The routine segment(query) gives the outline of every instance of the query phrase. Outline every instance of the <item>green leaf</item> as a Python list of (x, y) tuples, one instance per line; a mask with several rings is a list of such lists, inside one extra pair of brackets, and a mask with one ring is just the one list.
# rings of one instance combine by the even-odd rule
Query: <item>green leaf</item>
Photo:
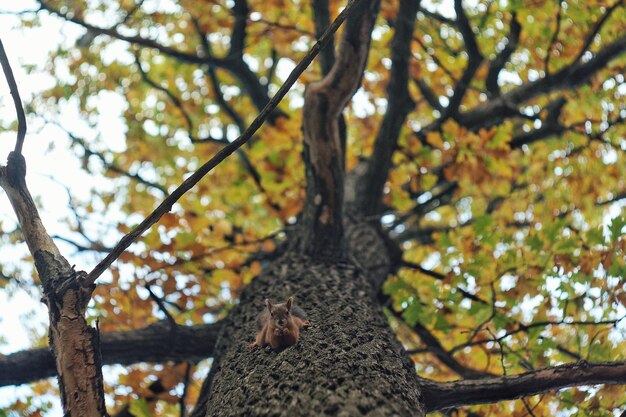
[(419, 300), (414, 301), (409, 303), (408, 307), (404, 311), (402, 314), (403, 319), (411, 326), (415, 325), (419, 321), (421, 321), (420, 318), (423, 312), (423, 308)]
[(605, 244), (605, 239), (601, 225), (600, 227), (593, 228), (589, 230), (586, 234), (587, 240), (589, 245), (592, 246), (597, 245), (601, 245)]
[(611, 237), (611, 242), (615, 242), (624, 234), (623, 230), (626, 226), (626, 217), (619, 216), (612, 219), (610, 226), (609, 224), (609, 229)]
[(476, 217), (476, 218), (474, 222), (474, 229), (476, 234), (479, 235), (485, 235), (489, 227), (493, 224), (493, 220), (492, 216), (488, 215), (483, 215)]
[(526, 241), (527, 245), (534, 251), (538, 251), (542, 249), (544, 245), (543, 241), (540, 239), (538, 235), (533, 235), (526, 239)]
[(579, 247), (579, 243), (576, 240), (569, 238), (562, 241), (558, 242), (554, 249), (555, 253), (564, 254), (568, 254)]
[(153, 417), (148, 406), (147, 400), (145, 398), (142, 398), (131, 401), (129, 408), (130, 414), (136, 417)]

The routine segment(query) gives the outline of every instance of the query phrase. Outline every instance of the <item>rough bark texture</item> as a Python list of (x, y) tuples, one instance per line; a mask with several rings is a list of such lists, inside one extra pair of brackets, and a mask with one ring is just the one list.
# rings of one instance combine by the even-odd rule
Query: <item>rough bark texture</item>
[[(217, 343), (213, 368), (203, 388), (200, 401), (192, 416), (421, 416), (418, 382), (414, 368), (386, 322), (382, 310), (371, 296), (370, 284), (360, 269), (348, 263), (328, 264), (313, 262), (310, 258), (289, 254), (275, 264), (246, 288), (239, 304), (228, 316)], [(268, 347), (261, 349), (249, 349), (247, 345), (252, 341), (256, 332), (256, 320), (266, 298), (283, 300), (294, 294), (297, 303), (304, 309), (313, 326), (302, 331), (299, 344), (277, 353)]]

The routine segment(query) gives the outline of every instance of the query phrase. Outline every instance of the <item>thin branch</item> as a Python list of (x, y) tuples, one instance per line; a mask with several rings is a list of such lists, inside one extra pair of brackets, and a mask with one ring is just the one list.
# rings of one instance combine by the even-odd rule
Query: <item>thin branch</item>
[(16, 81), (13, 74), (8, 57), (7, 56), (2, 42), (0, 39), (0, 62), (11, 93), (17, 114), (18, 126), (17, 138), (14, 150), (15, 153), (21, 155), (23, 144), (27, 129), (25, 114), (21, 101)]
[(624, 0), (617, 0), (615, 4), (607, 9), (603, 16), (600, 18), (592, 30), (588, 35), (583, 46), (580, 51), (576, 58), (574, 59), (573, 63), (578, 62), (589, 48), (593, 42), (596, 36), (600, 31), (605, 23), (611, 15), (616, 9), (624, 4)]
[(429, 351), (434, 354), (436, 358), (444, 364), (450, 369), (464, 379), (474, 379), (483, 378), (489, 376), (494, 376), (491, 373), (474, 369), (463, 365), (455, 359), (451, 352), (450, 352), (444, 348), (436, 337), (424, 326), (420, 323), (416, 323), (413, 329), (420, 338), (422, 342), (430, 348)]
[[(603, 68), (613, 59), (623, 54), (626, 50), (626, 35), (622, 35), (597, 52), (594, 57), (585, 62), (577, 62), (552, 75), (524, 84), (500, 96), (480, 105), (469, 111), (457, 115), (458, 123), (471, 130), (482, 128), (486, 129), (500, 123), (507, 118), (520, 116), (517, 109), (522, 103), (535, 97), (558, 90), (574, 89), (586, 81), (593, 75)], [(420, 135), (438, 128), (438, 124), (434, 123), (420, 130)]]
[(157, 305), (163, 314), (165, 315), (166, 319), (170, 326), (170, 330), (175, 329), (179, 326), (178, 325), (173, 317), (167, 309), (164, 302), (163, 298), (156, 295), (153, 291), (150, 285), (146, 285), (145, 289), (146, 288), (149, 293), (150, 297)]
[(422, 393), (427, 413), (431, 412), (465, 405), (490, 403), (530, 396), (573, 386), (602, 384), (611, 385), (626, 384), (626, 362), (596, 363), (578, 362), (529, 372), (519, 375), (440, 383), (424, 379), (422, 381)]
[(549, 74), (549, 63), (551, 56), (551, 52), (555, 43), (558, 38), (560, 32), (561, 24), (562, 2), (558, 0), (558, 10), (556, 16), (556, 28), (552, 36), (548, 46), (546, 50), (546, 55), (544, 59), (544, 70), (545, 74)]
[(416, 78), (412, 78), (412, 81), (415, 83), (423, 97), (430, 106), (435, 110), (440, 112), (443, 110), (443, 106), (440, 103), (438, 98), (428, 84), (424, 81), (420, 79)]
[(76, 17), (76, 15), (65, 13), (55, 9), (51, 6), (46, 4), (46, 0), (37, 0), (41, 8), (53, 14), (57, 15), (65, 20), (79, 25), (97, 35), (104, 35), (133, 44), (149, 48), (153, 48), (162, 53), (185, 62), (198, 64), (211, 63), (217, 64), (217, 62), (209, 62), (209, 59), (190, 52), (181, 51), (171, 47), (163, 45), (154, 40), (140, 36), (133, 36), (123, 35), (113, 28), (104, 28), (92, 25)]
[(189, 114), (185, 109), (181, 100), (173, 92), (159, 84), (151, 79), (143, 68), (140, 61), (139, 54), (134, 54), (135, 62), (143, 80), (149, 85), (155, 89), (164, 93), (176, 108), (178, 108), (186, 122), (187, 126), (190, 136), (193, 135), (193, 123)]
[(325, 45), (354, 8), (354, 7), (365, 0), (352, 0), (341, 13), (320, 39), (311, 49), (290, 74), (275, 96), (271, 98), (265, 107), (248, 127), (245, 132), (234, 141), (220, 150), (214, 157), (204, 164), (177, 188), (147, 217), (135, 228), (121, 239), (109, 255), (98, 264), (88, 275), (87, 281), (93, 283), (129, 246), (165, 214), (170, 211), (173, 204), (177, 201), (215, 167), (236, 150), (246, 143), (261, 126), (273, 110), (277, 106), (300, 76), (317, 55), (321, 49)]
[(420, 5), (418, 8), (418, 12), (422, 13), (423, 14), (427, 17), (429, 17), (439, 22), (440, 23), (446, 24), (452, 26), (456, 26), (457, 22), (453, 19), (444, 16), (439, 13), (431, 11)]

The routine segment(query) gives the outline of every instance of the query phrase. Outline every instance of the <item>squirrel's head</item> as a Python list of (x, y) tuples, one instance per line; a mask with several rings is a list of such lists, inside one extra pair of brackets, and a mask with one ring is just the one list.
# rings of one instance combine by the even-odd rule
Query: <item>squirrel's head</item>
[(282, 328), (286, 327), (288, 323), (293, 302), (293, 298), (291, 297), (284, 303), (274, 305), (269, 299), (266, 299), (265, 302), (271, 318), (277, 327)]

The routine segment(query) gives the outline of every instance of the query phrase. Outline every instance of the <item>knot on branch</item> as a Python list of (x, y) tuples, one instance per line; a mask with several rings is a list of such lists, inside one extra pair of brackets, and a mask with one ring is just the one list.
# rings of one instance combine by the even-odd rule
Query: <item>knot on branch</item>
[(23, 156), (19, 153), (13, 151), (9, 153), (6, 171), (8, 183), (13, 187), (17, 189), (25, 189), (26, 162)]
[(76, 271), (74, 264), (68, 274), (60, 274), (54, 279), (45, 280), (44, 289), (45, 294), (41, 301), (51, 307), (51, 302), (62, 304), (64, 296), (70, 291), (74, 292), (78, 302), (77, 307), (81, 310), (85, 310), (90, 300), (96, 285), (88, 280), (88, 274), (84, 271)]

